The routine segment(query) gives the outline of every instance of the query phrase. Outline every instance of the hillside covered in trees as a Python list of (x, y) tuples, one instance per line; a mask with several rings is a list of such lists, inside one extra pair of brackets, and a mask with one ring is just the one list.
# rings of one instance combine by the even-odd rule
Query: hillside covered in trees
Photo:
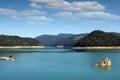
[(90, 34), (83, 38), (78, 41), (75, 45), (75, 47), (86, 47), (99, 46), (120, 46), (120, 36), (116, 35), (116, 34), (104, 32), (99, 30), (96, 30), (90, 33)]
[(76, 43), (80, 40), (78, 39), (80, 39), (86, 36), (87, 35), (89, 34), (87, 33), (83, 33), (85, 34), (77, 34), (73, 36), (63, 39), (59, 40), (53, 43), (55, 44), (52, 45), (56, 46), (63, 45), (65, 47), (73, 47), (75, 44)]
[(42, 44), (40, 42), (35, 39), (31, 38), (23, 38), (16, 36), (10, 36), (4, 35), (0, 35), (0, 46), (39, 46)]
[(73, 36), (75, 35), (73, 34), (68, 34), (60, 33), (62, 34), (54, 35), (41, 35), (36, 37), (35, 39), (41, 42), (43, 42), (41, 43), (45, 46), (56, 46), (56, 43), (60, 44), (59, 43), (59, 41), (61, 41)]

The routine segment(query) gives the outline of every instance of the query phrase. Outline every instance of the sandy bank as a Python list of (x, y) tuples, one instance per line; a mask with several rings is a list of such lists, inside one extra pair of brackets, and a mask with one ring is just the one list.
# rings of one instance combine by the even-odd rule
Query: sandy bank
[(12, 49), (16, 48), (14, 49), (21, 48), (44, 48), (44, 46), (0, 46), (0, 49), (5, 48), (10, 48), (8, 49), (14, 48)]
[(95, 47), (97, 46), (93, 47), (73, 47), (74, 50), (78, 50), (91, 49), (120, 49), (120, 46), (112, 46), (114, 47), (108, 46), (109, 47), (101, 46)]

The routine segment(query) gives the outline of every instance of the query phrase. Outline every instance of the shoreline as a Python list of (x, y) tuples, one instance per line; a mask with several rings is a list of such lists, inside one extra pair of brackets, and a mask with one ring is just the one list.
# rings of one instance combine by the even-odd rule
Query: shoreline
[(26, 48), (44, 48), (44, 46), (0, 46), (0, 49), (13, 49)]
[(74, 47), (71, 49), (76, 50), (90, 50), (94, 49), (92, 50), (97, 49), (97, 50), (104, 49), (120, 49), (120, 46), (107, 46), (109, 47), (103, 46), (96, 46), (98, 47), (94, 46), (96, 47)]

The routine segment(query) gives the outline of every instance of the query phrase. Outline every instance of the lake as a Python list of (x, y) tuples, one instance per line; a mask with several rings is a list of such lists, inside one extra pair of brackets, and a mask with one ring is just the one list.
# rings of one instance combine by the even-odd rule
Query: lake
[[(47, 48), (46, 48), (44, 49), (0, 49), (0, 56), (8, 56), (11, 54), (13, 54), (16, 58), (16, 60), (14, 61), (0, 61), (0, 79), (3, 80), (120, 80), (120, 75), (119, 77), (120, 71), (120, 50), (103, 50), (95, 51), (97, 50), (91, 51), (79, 51), (79, 52), (68, 49)], [(110, 58), (112, 62), (112, 66), (108, 68), (104, 68), (96, 67), (93, 65), (105, 57), (109, 57)]]

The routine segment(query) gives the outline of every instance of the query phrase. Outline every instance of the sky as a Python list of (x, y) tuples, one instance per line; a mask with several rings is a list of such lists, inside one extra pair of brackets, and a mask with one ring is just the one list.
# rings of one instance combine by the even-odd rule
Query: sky
[(61, 33), (68, 33), (77, 34), (84, 33), (88, 33), (94, 30), (101, 30), (109, 32), (120, 32), (120, 4), (119, 6), (120, 0), (0, 0), (0, 34), (9, 35), (14, 35), (24, 37), (35, 37), (44, 34), (48, 34), (55, 35)]

